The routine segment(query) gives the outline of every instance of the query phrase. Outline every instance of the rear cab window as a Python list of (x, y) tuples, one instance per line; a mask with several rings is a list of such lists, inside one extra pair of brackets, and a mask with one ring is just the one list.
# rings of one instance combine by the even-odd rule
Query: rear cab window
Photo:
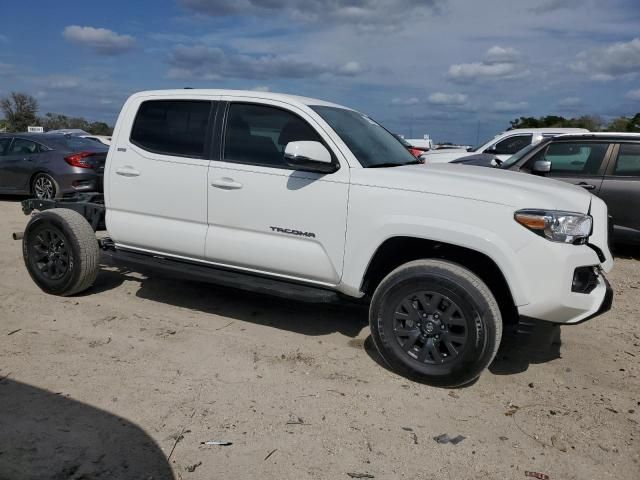
[(206, 100), (148, 100), (141, 104), (135, 118), (131, 132), (130, 139), (131, 143), (147, 151), (160, 154), (196, 158), (204, 158), (210, 116), (213, 102)]

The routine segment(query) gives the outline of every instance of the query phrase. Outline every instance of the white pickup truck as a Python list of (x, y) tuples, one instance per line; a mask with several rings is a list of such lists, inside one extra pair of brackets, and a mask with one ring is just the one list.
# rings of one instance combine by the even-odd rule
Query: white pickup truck
[[(294, 299), (323, 302), (354, 298), (370, 302), (371, 336), (384, 359), (399, 373), (436, 385), (453, 386), (471, 382), (490, 364), (500, 343), (503, 327), (523, 317), (573, 325), (610, 309), (613, 293), (604, 276), (613, 263), (607, 244), (607, 211), (604, 203), (581, 188), (546, 179), (508, 171), (452, 165), (422, 166), (390, 133), (364, 113), (315, 99), (263, 92), (187, 89), (136, 93), (127, 100), (118, 119), (106, 163), (104, 196), (84, 194), (68, 200), (24, 200), (23, 211), (33, 215), (22, 236), (25, 265), (36, 284), (48, 294), (73, 295), (90, 288), (98, 273), (100, 255), (109, 256), (113, 262), (154, 266), (174, 276), (198, 279)], [(95, 230), (107, 230), (97, 241)]]

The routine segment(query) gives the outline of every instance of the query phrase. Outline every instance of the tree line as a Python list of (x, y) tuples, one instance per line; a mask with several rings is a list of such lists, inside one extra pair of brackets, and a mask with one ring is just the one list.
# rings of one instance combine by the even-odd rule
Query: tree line
[(640, 132), (640, 112), (631, 117), (617, 117), (606, 123), (601, 117), (588, 115), (575, 118), (567, 118), (560, 116), (551, 115), (538, 117), (520, 117), (511, 121), (511, 128), (544, 128), (548, 127), (555, 128), (585, 128), (591, 131), (632, 132)]
[(96, 135), (112, 135), (113, 128), (104, 122), (91, 122), (82, 117), (72, 117), (61, 114), (48, 112), (42, 117), (37, 116), (39, 107), (36, 97), (20, 92), (11, 92), (7, 97), (0, 100), (0, 109), (4, 115), (4, 120), (0, 118), (0, 131), (13, 132), (26, 132), (28, 126), (42, 126), (45, 131), (61, 129), (81, 129), (89, 133)]

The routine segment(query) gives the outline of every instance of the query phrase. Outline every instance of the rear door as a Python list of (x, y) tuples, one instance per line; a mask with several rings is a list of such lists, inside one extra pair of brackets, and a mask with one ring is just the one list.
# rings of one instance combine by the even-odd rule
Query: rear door
[[(342, 274), (349, 182), (349, 170), (331, 140), (305, 111), (278, 101), (222, 97), (230, 102), (225, 115), (225, 126), (219, 148), (212, 160), (208, 178), (209, 188), (208, 231), (206, 245), (206, 256), (209, 261), (238, 268), (317, 283), (334, 285), (338, 283)], [(287, 143), (301, 140), (320, 141), (332, 152), (335, 160), (342, 162), (342, 168), (331, 174), (296, 171), (287, 165), (283, 156)]]
[(614, 161), (610, 162), (603, 180), (600, 195), (607, 204), (609, 213), (613, 218), (616, 234), (622, 236), (633, 236), (637, 239), (640, 238), (640, 144), (624, 143), (615, 146)]
[(110, 151), (105, 189), (107, 209), (107, 227), (115, 243), (121, 247), (202, 260), (207, 226), (207, 180), (209, 143), (212, 119), (217, 106), (216, 97), (187, 97), (183, 99), (165, 99), (152, 96), (139, 96), (128, 102), (124, 116)]
[(546, 176), (579, 186), (597, 195), (600, 190), (606, 165), (605, 160), (609, 157), (612, 147), (609, 142), (569, 141), (565, 142), (551, 142), (546, 149), (530, 161), (531, 165), (535, 160), (545, 160), (551, 162), (551, 172)]
[(5, 163), (6, 158), (12, 139), (11, 137), (4, 137), (0, 139), (0, 189), (7, 189), (9, 184), (8, 163)]
[(1, 157), (2, 178), (2, 188), (9, 190), (13, 190), (22, 191), (26, 189), (31, 175), (34, 170), (34, 165), (37, 161), (39, 152), (39, 146), (36, 142), (26, 139), (15, 137), (5, 155)]

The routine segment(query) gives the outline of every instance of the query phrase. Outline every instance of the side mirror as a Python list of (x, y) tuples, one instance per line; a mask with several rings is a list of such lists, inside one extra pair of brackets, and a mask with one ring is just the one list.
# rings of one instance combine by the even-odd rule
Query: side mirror
[(298, 170), (322, 173), (333, 173), (339, 168), (333, 161), (330, 153), (324, 145), (319, 142), (313, 141), (294, 141), (288, 143), (285, 148), (284, 158), (288, 165)]
[(551, 165), (552, 165), (551, 161), (545, 160), (538, 160), (534, 162), (534, 164), (532, 170), (533, 173), (542, 174), (549, 173), (551, 170)]

